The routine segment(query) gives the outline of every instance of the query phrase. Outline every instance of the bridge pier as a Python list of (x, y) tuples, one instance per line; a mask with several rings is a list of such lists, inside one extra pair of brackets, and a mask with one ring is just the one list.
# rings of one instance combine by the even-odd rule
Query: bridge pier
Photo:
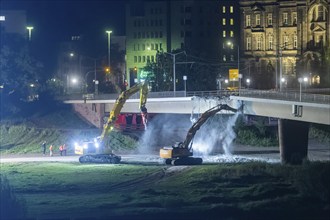
[(278, 130), (279, 136), (280, 154), (282, 163), (295, 164), (301, 164), (304, 159), (307, 159), (308, 147), (308, 143), (309, 123), (307, 122), (298, 121), (283, 119), (278, 119)]

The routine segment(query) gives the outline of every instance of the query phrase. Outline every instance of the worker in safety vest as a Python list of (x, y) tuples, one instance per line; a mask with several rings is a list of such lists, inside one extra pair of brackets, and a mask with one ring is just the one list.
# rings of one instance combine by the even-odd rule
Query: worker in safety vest
[(53, 146), (51, 144), (49, 148), (50, 154), (50, 156), (53, 156)]
[(59, 148), (60, 154), (62, 156), (63, 149), (63, 145), (62, 144)]

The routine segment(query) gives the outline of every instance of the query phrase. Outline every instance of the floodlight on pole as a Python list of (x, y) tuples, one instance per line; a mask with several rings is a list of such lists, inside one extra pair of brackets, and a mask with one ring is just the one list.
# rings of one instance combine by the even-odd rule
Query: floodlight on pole
[(108, 37), (108, 66), (110, 69), (110, 38), (112, 31), (111, 30), (107, 30), (106, 32)]
[(26, 28), (28, 31), (28, 38), (30, 42), (31, 40), (32, 34), (32, 30), (35, 28), (32, 26), (27, 26)]

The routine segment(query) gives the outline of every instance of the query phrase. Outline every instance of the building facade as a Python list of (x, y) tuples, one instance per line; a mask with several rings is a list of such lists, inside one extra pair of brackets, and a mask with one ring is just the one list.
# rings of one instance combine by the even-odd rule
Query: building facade
[(242, 73), (245, 78), (251, 78), (254, 88), (269, 89), (274, 88), (278, 89), (293, 88), (299, 84), (298, 78), (307, 77), (309, 86), (321, 86), (329, 83), (329, 51), (330, 29), (329, 1), (323, 0), (264, 0), (256, 1), (245, 0), (240, 1), (241, 15), (241, 33), (242, 61), (244, 65)]
[(126, 80), (130, 86), (138, 79), (139, 71), (146, 66), (148, 62), (156, 62), (157, 56), (157, 52), (172, 53), (172, 60), (174, 55), (175, 51), (185, 51), (188, 56), (196, 62), (210, 63), (218, 66), (218, 71), (227, 74), (229, 66), (236, 66), (238, 58), (237, 47), (239, 36), (239, 12), (238, 1), (220, 1), (209, 0), (205, 1), (191, 0), (165, 1), (144, 1), (137, 3), (131, 3), (127, 5), (126, 10)]

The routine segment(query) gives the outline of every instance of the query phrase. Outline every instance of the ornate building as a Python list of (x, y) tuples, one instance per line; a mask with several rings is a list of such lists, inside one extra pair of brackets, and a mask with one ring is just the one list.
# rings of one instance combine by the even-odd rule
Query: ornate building
[(298, 78), (307, 76), (309, 85), (314, 87), (325, 86), (329, 86), (330, 82), (330, 56), (329, 52), (330, 38), (330, 0), (261, 0), (257, 1), (245, 0), (240, 0), (241, 16), (241, 56), (243, 67), (241, 70), (244, 78), (251, 78), (255, 88), (266, 89), (274, 88), (278, 89), (287, 88), (295, 88), (298, 84)]

